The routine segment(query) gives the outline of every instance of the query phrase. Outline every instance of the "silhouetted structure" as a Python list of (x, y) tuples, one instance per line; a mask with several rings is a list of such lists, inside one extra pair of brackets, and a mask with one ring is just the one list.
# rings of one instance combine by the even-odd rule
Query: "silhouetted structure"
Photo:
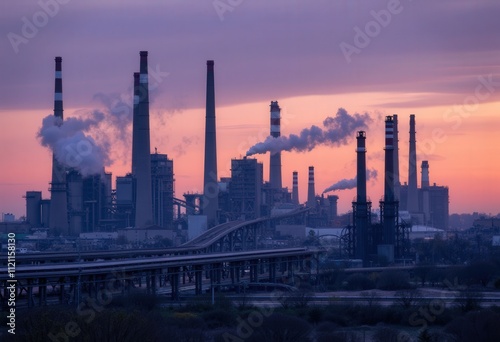
[(255, 159), (245, 157), (242, 159), (231, 159), (231, 178), (229, 190), (232, 212), (232, 217), (236, 219), (238, 218), (249, 219), (260, 217), (263, 170), (263, 165)]
[(216, 128), (215, 103), (214, 68), (214, 61), (210, 60), (207, 63), (206, 105), (205, 147), (204, 162), (204, 182), (202, 206), (202, 213), (207, 216), (207, 224), (209, 228), (218, 224), (218, 188), (217, 165)]
[[(52, 178), (50, 190), (51, 194), (50, 214), (50, 218), (49, 222), (51, 230), (58, 232), (64, 235), (70, 235), (68, 220), (67, 201), (66, 174), (66, 168), (57, 159), (54, 152), (53, 154), (52, 171)], [(62, 80), (62, 57), (55, 57), (55, 84), (54, 107), (54, 116), (61, 119), (58, 124), (62, 125), (63, 121), (63, 103)]]
[(153, 211), (154, 222), (156, 225), (164, 228), (171, 227), (173, 222), (173, 214), (174, 184), (173, 161), (165, 154), (151, 153), (152, 195)]
[(134, 97), (133, 120), (133, 139), (132, 162), (132, 173), (136, 180), (135, 220), (135, 227), (144, 227), (153, 224), (153, 216), (151, 186), (150, 134), (149, 111), (148, 63), (147, 59), (148, 55), (148, 51), (140, 51), (140, 74), (134, 73)]

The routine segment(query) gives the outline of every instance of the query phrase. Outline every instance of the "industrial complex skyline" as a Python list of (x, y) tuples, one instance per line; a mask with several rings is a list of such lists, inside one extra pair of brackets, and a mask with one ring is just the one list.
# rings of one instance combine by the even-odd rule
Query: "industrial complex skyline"
[[(299, 134), (305, 129), (325, 127), (344, 110), (348, 116), (367, 117), (365, 127), (355, 126), (339, 144), (321, 144), (305, 152), (281, 152), (282, 185), (292, 192), (292, 171), (297, 171), (300, 203), (307, 202), (308, 166), (314, 166), (316, 194), (336, 183), (356, 176), (356, 130), (366, 130), (366, 164), (368, 171), (379, 171), (367, 175), (367, 195), (377, 204), (384, 192), (384, 120), (387, 115), (399, 114), (400, 182), (408, 182), (409, 114), (416, 116), (418, 182), (420, 187), (420, 164), (426, 159), (430, 165), (429, 183), (448, 186), (450, 190), (450, 213), (478, 211), (495, 214), (499, 212), (500, 185), (498, 148), (500, 69), (496, 32), (500, 29), (493, 13), (499, 13), (499, 5), (486, 2), (445, 1), (438, 4), (402, 1), (395, 8), (384, 1), (360, 3), (355, 6), (346, 1), (319, 4), (244, 2), (226, 11), (208, 1), (203, 5), (189, 5), (176, 1), (141, 4), (141, 11), (134, 2), (126, 2), (110, 21), (103, 18), (112, 10), (101, 6), (91, 28), (84, 23), (98, 5), (93, 1), (85, 3), (40, 1), (48, 6), (8, 4), (10, 11), (1, 11), (2, 29), (7, 38), (0, 43), (3, 56), (0, 107), (0, 156), (4, 166), (0, 172), (0, 211), (25, 215), (25, 191), (40, 190), (47, 199), (52, 167), (52, 153), (41, 145), (42, 120), (52, 113), (54, 56), (62, 56), (64, 61), (64, 118), (86, 119), (89, 129), (86, 133), (110, 155), (103, 160), (114, 177), (130, 173), (132, 161), (132, 142), (133, 72), (137, 70), (137, 52), (149, 50), (149, 104), (151, 116), (151, 153), (157, 150), (175, 161), (175, 194), (179, 199), (184, 192), (202, 192), (205, 118), (205, 69), (207, 60), (215, 60), (215, 95), (217, 139), (217, 177), (228, 177), (231, 173), (231, 160), (245, 156), (251, 147), (269, 137), (269, 102), (278, 100), (281, 111), (281, 138)], [(351, 210), (356, 188), (337, 192), (339, 213)], [(268, 153), (254, 155), (264, 166), (264, 180), (269, 181), (269, 157)], [(446, 6), (449, 17), (437, 18), (440, 6)], [(139, 27), (145, 19), (152, 24)]]

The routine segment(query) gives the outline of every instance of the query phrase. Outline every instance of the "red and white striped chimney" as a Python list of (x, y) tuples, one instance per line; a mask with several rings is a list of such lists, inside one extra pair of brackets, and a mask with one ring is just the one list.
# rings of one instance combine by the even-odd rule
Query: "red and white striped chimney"
[(308, 191), (307, 206), (313, 208), (317, 207), (316, 206), (315, 190), (314, 175), (314, 166), (309, 166), (308, 181)]
[(298, 189), (298, 173), (297, 171), (293, 171), (293, 178), (292, 197), (292, 202), (297, 205), (299, 204)]
[[(66, 169), (56, 158), (54, 153), (53, 155), (52, 170), (52, 178), (50, 190), (51, 194), (49, 223), (49, 227), (53, 230), (55, 230), (64, 235), (70, 235), (68, 219), (67, 199), (66, 176)], [(54, 105), (54, 116), (63, 119), (62, 74), (62, 57), (55, 57), (55, 82)]]
[[(277, 189), (282, 189), (281, 164), (281, 152), (270, 153), (270, 174), (269, 178), (270, 182), (272, 188)], [(270, 133), (272, 137), (276, 138), (280, 137), (280, 108), (277, 101), (271, 101), (270, 110)]]
[(430, 186), (429, 173), (429, 164), (427, 160), (423, 160), (421, 164), (421, 187), (424, 188), (428, 187)]

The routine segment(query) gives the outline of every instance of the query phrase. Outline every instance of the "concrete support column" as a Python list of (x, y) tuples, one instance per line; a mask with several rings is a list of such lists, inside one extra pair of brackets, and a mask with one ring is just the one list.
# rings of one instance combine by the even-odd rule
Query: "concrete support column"
[(168, 269), (168, 273), (170, 274), (171, 291), (171, 299), (176, 301), (179, 297), (179, 284), (180, 276), (179, 278), (180, 268), (178, 267), (172, 267)]
[(202, 293), (202, 266), (200, 265), (196, 265), (195, 267), (194, 265), (195, 284), (195, 294), (197, 295), (201, 295)]
[(28, 279), (27, 282), (27, 295), (28, 307), (30, 308), (34, 306), (33, 293), (33, 281), (32, 279)]
[(44, 278), (40, 278), (39, 281), (39, 306), (45, 306), (46, 304), (46, 284), (47, 280)]

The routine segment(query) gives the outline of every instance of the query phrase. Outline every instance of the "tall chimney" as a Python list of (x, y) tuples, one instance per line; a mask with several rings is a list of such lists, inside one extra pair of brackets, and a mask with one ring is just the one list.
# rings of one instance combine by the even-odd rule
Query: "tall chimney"
[(293, 203), (297, 205), (299, 204), (298, 189), (298, 173), (297, 171), (293, 171), (293, 178), (292, 195), (292, 199)]
[[(52, 178), (50, 190), (51, 194), (50, 215), (49, 221), (51, 230), (55, 230), (65, 235), (70, 235), (68, 219), (67, 199), (66, 176), (66, 170), (64, 166), (62, 166), (53, 153), (52, 174)], [(54, 109), (54, 116), (61, 118), (61, 125), (63, 118), (62, 78), (62, 57), (55, 57), (55, 86)]]
[(422, 188), (426, 188), (430, 186), (429, 175), (429, 164), (427, 160), (423, 160), (421, 164), (421, 186)]
[(383, 230), (382, 243), (388, 245), (393, 245), (395, 240), (395, 220), (396, 214), (395, 210), (394, 183), (394, 137), (393, 116), (387, 116), (385, 123), (385, 170), (384, 193), (384, 199), (382, 204), (381, 202), (381, 211), (383, 214), (382, 221), (383, 219)]
[[(277, 152), (275, 153), (270, 153), (270, 184), (272, 188), (277, 189), (282, 189), (281, 164), (281, 152)], [(271, 101), (270, 110), (270, 133), (272, 137), (276, 138), (280, 137), (280, 108), (277, 101)]]
[(315, 192), (314, 173), (314, 166), (309, 166), (308, 181), (308, 189), (307, 206), (311, 208), (315, 208), (316, 206)]
[(416, 146), (415, 116), (414, 114), (410, 114), (410, 123), (409, 156), (409, 160), (408, 183), (408, 193), (407, 208), (410, 213), (415, 213), (419, 211), (418, 204), (417, 179), (417, 169)]
[(206, 99), (206, 118), (205, 141), (204, 180), (204, 189), (202, 207), (203, 214), (207, 216), (207, 225), (209, 228), (218, 224), (218, 199), (217, 166), (216, 132), (215, 103), (214, 70), (214, 60), (207, 60), (207, 76)]
[(136, 180), (135, 227), (142, 227), (153, 224), (152, 197), (151, 174), (150, 147), (149, 99), (148, 80), (148, 63), (147, 59), (148, 51), (140, 51), (140, 71), (137, 84), (137, 75), (134, 73), (134, 88), (133, 149), (132, 171)]
[(356, 138), (357, 140), (357, 151), (356, 149), (357, 155), (357, 201), (362, 203), (367, 201), (366, 184), (366, 133), (363, 131), (359, 131)]
[(393, 118), (393, 126), (394, 132), (393, 136), (394, 138), (393, 142), (394, 150), (393, 154), (394, 158), (394, 196), (396, 201), (399, 201), (400, 197), (400, 187), (401, 187), (399, 171), (399, 144), (398, 121), (398, 115), (394, 113)]
[(362, 259), (364, 264), (366, 264), (367, 248), (367, 242), (368, 226), (370, 223), (370, 205), (367, 201), (366, 184), (366, 133), (363, 131), (357, 131), (357, 147), (356, 151), (357, 155), (357, 191), (356, 202), (353, 202), (354, 221), (355, 229), (355, 241), (356, 241), (354, 250), (355, 258)]

